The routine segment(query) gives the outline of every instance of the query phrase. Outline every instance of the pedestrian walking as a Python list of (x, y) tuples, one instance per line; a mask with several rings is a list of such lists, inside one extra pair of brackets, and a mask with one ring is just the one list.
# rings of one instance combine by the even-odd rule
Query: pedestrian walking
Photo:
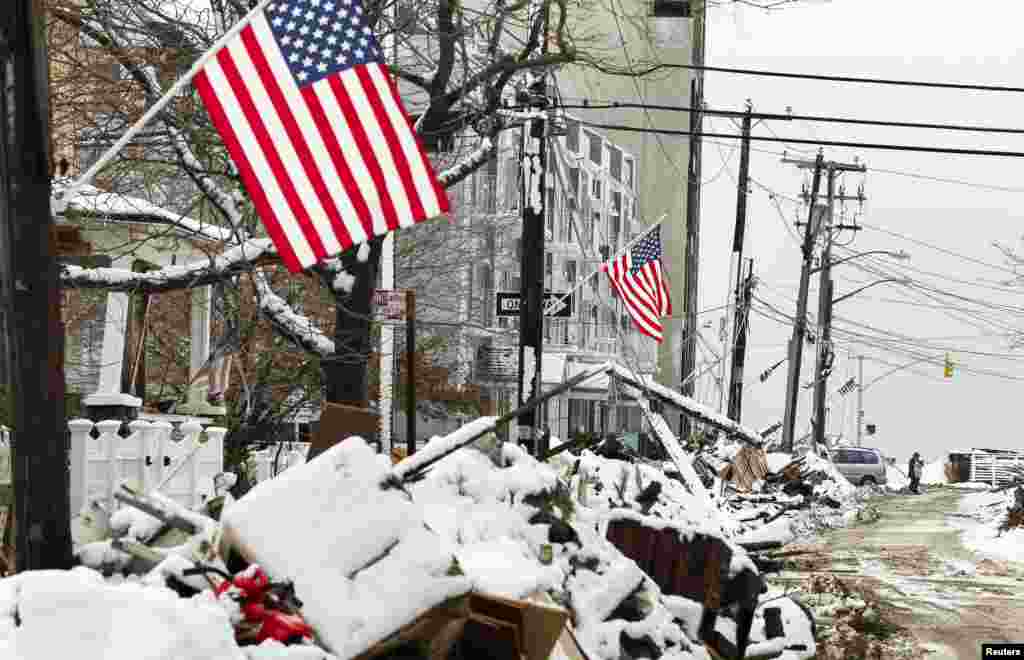
[(908, 469), (908, 473), (910, 480), (909, 490), (913, 493), (920, 494), (919, 485), (923, 470), (924, 462), (921, 458), (919, 452), (915, 452), (909, 460)]

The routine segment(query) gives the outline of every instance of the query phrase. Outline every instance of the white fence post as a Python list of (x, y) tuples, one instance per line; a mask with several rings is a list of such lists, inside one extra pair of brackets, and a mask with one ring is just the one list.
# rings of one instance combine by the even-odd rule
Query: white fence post
[(72, 515), (76, 515), (88, 504), (89, 498), (90, 466), (90, 451), (93, 440), (90, 435), (94, 425), (91, 420), (79, 418), (68, 421), (68, 426), (71, 432), (71, 450), (72, 460), (70, 498), (71, 511)]
[(116, 502), (114, 498), (114, 494), (119, 477), (118, 454), (118, 447), (120, 443), (118, 432), (121, 426), (121, 422), (117, 420), (104, 420), (96, 423), (96, 428), (100, 431), (99, 444), (105, 455), (105, 492), (109, 511), (115, 510)]
[(205, 432), (206, 438), (205, 446), (199, 452), (197, 462), (204, 468), (202, 472), (203, 486), (206, 487), (207, 478), (209, 478), (209, 494), (212, 498), (216, 492), (216, 486), (215, 482), (216, 476), (224, 471), (224, 439), (227, 432), (227, 428), (211, 426), (206, 428)]
[(198, 455), (200, 451), (200, 435), (203, 429), (201, 424), (195, 420), (190, 420), (181, 424), (180, 429), (184, 435), (183, 444), (184, 453), (182, 459), (189, 462), (185, 468), (187, 476), (189, 506), (194, 507), (201, 503), (198, 492)]
[(154, 430), (154, 442), (152, 450), (152, 476), (154, 488), (162, 482), (169, 464), (169, 458), (167, 450), (167, 445), (171, 440), (171, 436), (174, 427), (171, 423), (164, 420), (158, 420), (151, 425)]
[[(122, 479), (133, 473), (137, 480), (136, 487), (144, 493), (147, 489), (147, 469), (146, 460), (148, 453), (147, 441), (151, 424), (145, 420), (134, 420), (128, 424), (131, 434), (126, 438), (122, 439), (119, 455), (119, 467), (123, 466)], [(129, 463), (132, 469), (130, 471), (124, 463)]]

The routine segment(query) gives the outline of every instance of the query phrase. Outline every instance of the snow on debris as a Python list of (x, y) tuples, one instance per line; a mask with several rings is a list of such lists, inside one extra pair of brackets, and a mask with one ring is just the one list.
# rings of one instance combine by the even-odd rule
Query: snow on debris
[(296, 595), (305, 603), (303, 613), (329, 650), (343, 659), (351, 658), (442, 601), (466, 592), (472, 586), (465, 577), (448, 575), (453, 557), (444, 550), (439, 536), (425, 527), (422, 514), (404, 491), (379, 487), (389, 473), (389, 459), (376, 453), (359, 437), (351, 437), (305, 464), (294, 467), (275, 478), (260, 483), (223, 514), (224, 536), (243, 550), (246, 558), (262, 565), (273, 579), (294, 579)]
[(1024, 561), (1024, 527), (1016, 527), (1004, 530), (1000, 529), (1006, 519), (1008, 508), (1014, 504), (1014, 488), (1001, 491), (982, 491), (967, 493), (960, 501), (958, 509), (959, 516), (947, 518), (948, 524), (961, 530), (961, 540), (964, 546), (983, 557), (1014, 561)]
[(921, 483), (929, 485), (942, 485), (948, 483), (945, 472), (945, 468), (946, 458), (940, 458), (933, 461), (926, 463), (922, 471)]
[(411, 456), (404, 459), (397, 464), (392, 472), (394, 476), (400, 479), (416, 471), (423, 465), (451, 451), (459, 445), (467, 441), (475, 435), (482, 433), (493, 427), (497, 417), (481, 417), (444, 436), (433, 436), (426, 445)]
[(886, 489), (893, 491), (901, 491), (909, 486), (909, 478), (904, 472), (895, 466), (890, 464), (886, 464)]
[(837, 500), (841, 500), (851, 497), (856, 493), (857, 489), (847, 478), (842, 475), (830, 460), (818, 456), (811, 451), (805, 455), (804, 470), (812, 470), (824, 472), (828, 478), (820, 484), (815, 486), (814, 495), (827, 496)]
[(70, 571), (30, 571), (0, 580), (0, 656), (14, 660), (49, 660), (53, 658), (72, 658), (79, 660), (244, 660), (246, 656), (235, 643), (234, 631), (227, 613), (208, 591), (186, 600), (164, 586), (156, 588), (131, 581), (116, 585), (106, 584), (99, 573), (80, 566)]

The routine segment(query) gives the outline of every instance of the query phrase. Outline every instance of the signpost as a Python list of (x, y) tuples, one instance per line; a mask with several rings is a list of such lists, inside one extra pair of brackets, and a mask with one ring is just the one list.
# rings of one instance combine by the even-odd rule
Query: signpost
[[(416, 380), (415, 367), (415, 291), (411, 289), (398, 290), (392, 289), (379, 289), (374, 292), (374, 320), (386, 324), (406, 324), (407, 383), (406, 410), (407, 455), (412, 455), (416, 448), (416, 395), (415, 384)], [(383, 397), (391, 394), (382, 392)], [(381, 356), (386, 360), (390, 356)]]
[[(569, 295), (566, 299), (566, 292), (544, 292), (544, 316), (550, 318), (572, 318), (574, 310), (574, 295)], [(496, 292), (496, 316), (518, 317), (520, 313), (521, 297), (520, 292)]]

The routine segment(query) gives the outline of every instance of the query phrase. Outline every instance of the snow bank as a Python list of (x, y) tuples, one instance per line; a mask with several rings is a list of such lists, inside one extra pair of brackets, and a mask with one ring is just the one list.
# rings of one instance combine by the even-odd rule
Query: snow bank
[(857, 488), (845, 477), (841, 474), (831, 461), (809, 452), (805, 455), (805, 459), (801, 471), (805, 473), (819, 471), (826, 474), (826, 480), (814, 487), (814, 494), (823, 497), (830, 497), (836, 500), (848, 499), (856, 494)]
[(909, 487), (909, 479), (907, 475), (898, 468), (893, 465), (886, 464), (886, 489), (893, 491), (899, 491)]
[(777, 473), (794, 460), (792, 454), (781, 452), (766, 453), (767, 461), (770, 472)]
[(960, 529), (962, 533), (961, 540), (964, 546), (984, 557), (1014, 561), (1024, 561), (1024, 528), (1015, 528), (1000, 533), (999, 527), (1005, 518), (1008, 507), (1013, 503), (1013, 488), (1000, 492), (975, 492), (965, 495), (959, 505), (959, 518), (946, 518), (950, 525)]
[(244, 660), (245, 655), (234, 642), (234, 631), (227, 613), (209, 592), (185, 600), (169, 589), (128, 582), (116, 585), (106, 584), (100, 573), (81, 567), (70, 571), (30, 571), (0, 580), (0, 657), (16, 660), (49, 660), (53, 658), (73, 658), (77, 660)]
[(931, 485), (943, 485), (948, 483), (946, 478), (944, 465), (947, 462), (945, 458), (940, 458), (925, 464), (922, 473), (921, 483)]

